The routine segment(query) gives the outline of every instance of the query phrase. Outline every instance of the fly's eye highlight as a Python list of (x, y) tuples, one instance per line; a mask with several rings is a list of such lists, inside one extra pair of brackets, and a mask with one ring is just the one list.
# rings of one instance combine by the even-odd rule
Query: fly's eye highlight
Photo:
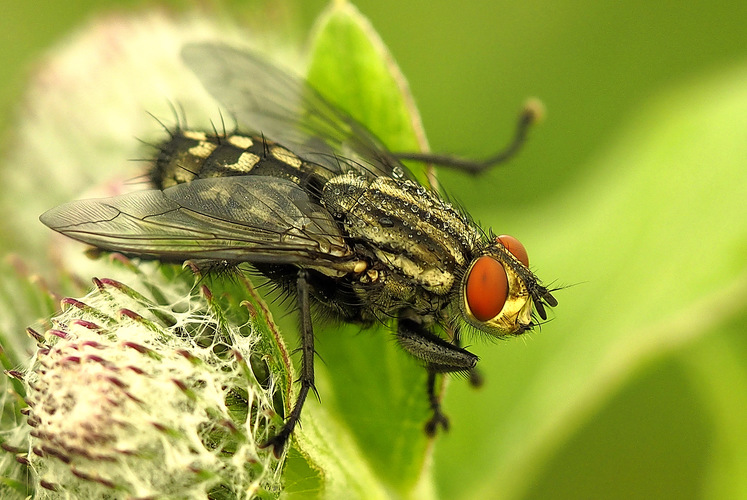
[(529, 267), (529, 261), (528, 254), (525, 247), (519, 240), (512, 236), (508, 235), (501, 235), (496, 238), (496, 242), (500, 243), (526, 267)]
[(508, 293), (508, 278), (502, 264), (491, 256), (482, 256), (476, 260), (469, 272), (466, 282), (466, 302), (473, 316), (479, 321), (487, 321), (498, 315), (504, 306)]

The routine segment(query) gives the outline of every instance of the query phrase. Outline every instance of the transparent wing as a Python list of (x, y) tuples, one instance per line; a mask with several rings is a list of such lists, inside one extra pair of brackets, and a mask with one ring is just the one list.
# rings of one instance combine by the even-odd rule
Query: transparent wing
[(222, 45), (205, 43), (186, 45), (182, 51), (182, 58), (200, 80), (209, 93), (233, 115), (242, 129), (262, 134), (291, 150), (305, 160), (325, 166), (335, 172), (354, 170), (370, 176), (410, 175), (403, 166), (366, 127), (327, 101), (307, 83), (250, 53)]
[(327, 211), (312, 201), (299, 186), (285, 179), (261, 176), (201, 179), (162, 190), (151, 190), (127, 194), (111, 198), (74, 201), (48, 211), (39, 218), (46, 226), (67, 236), (103, 249), (169, 261), (182, 261), (190, 259), (226, 260), (232, 262), (315, 264), (350, 260), (350, 252), (337, 226)]

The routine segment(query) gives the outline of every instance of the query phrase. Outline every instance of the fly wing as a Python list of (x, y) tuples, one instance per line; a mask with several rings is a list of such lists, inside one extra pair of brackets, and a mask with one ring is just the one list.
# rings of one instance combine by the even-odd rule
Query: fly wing
[(391, 176), (395, 170), (402, 175), (410, 175), (404, 167), (366, 127), (327, 101), (305, 81), (288, 73), (250, 53), (219, 44), (187, 44), (182, 51), (184, 61), (198, 77), (207, 91), (234, 116), (240, 127), (261, 134), (291, 150), (306, 161), (322, 165), (337, 173), (353, 170), (368, 176)]
[(82, 200), (64, 204), (43, 214), (39, 219), (48, 227), (70, 237), (106, 250), (168, 261), (182, 261), (191, 259), (222, 260), (233, 262), (315, 264), (350, 260), (350, 252), (336, 224), (328, 212), (312, 201), (298, 185), (285, 179), (262, 176), (203, 179), (177, 185), (165, 190), (147, 190), (104, 199)]

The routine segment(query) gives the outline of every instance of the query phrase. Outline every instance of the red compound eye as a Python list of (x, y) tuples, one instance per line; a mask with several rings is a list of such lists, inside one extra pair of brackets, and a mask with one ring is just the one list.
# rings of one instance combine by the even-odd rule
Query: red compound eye
[(498, 315), (504, 306), (508, 293), (508, 279), (502, 264), (492, 257), (484, 256), (477, 259), (472, 267), (466, 281), (466, 301), (469, 308), (475, 318), (480, 321), (486, 321)]
[(512, 236), (506, 235), (501, 235), (496, 238), (496, 241), (501, 243), (504, 247), (508, 249), (510, 253), (514, 255), (524, 266), (529, 267), (529, 261), (528, 254), (523, 244), (519, 240)]

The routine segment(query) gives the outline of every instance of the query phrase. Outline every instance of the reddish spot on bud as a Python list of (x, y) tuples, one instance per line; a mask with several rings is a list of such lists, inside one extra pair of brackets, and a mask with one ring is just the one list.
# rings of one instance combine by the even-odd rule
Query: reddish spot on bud
[(120, 309), (119, 312), (120, 315), (130, 318), (137, 321), (143, 321), (144, 319), (142, 316), (135, 312), (129, 309)]
[(92, 330), (100, 330), (101, 328), (100, 326), (95, 323), (88, 321), (79, 319), (72, 321), (72, 324), (84, 327), (85, 328)]
[(69, 305), (75, 307), (79, 309), (87, 309), (88, 307), (86, 304), (76, 299), (68, 297), (66, 297), (61, 300), (62, 305)]
[(68, 333), (63, 331), (54, 329), (47, 330), (47, 334), (51, 335), (56, 336), (62, 339), (68, 339), (69, 337)]

